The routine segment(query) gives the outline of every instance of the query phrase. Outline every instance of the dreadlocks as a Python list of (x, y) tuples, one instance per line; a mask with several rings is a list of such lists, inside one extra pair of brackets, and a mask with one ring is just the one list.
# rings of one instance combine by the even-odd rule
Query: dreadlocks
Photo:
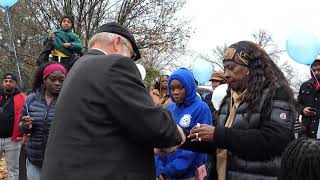
[(319, 180), (320, 178), (320, 140), (312, 139), (301, 138), (289, 144), (284, 153), (283, 156), (281, 168), (281, 175), (280, 180)]

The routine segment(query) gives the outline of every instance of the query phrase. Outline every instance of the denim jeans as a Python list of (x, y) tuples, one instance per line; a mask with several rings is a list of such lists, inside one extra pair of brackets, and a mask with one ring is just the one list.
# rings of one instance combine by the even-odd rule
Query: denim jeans
[(28, 180), (40, 180), (41, 174), (41, 167), (36, 166), (29, 161), (27, 157), (26, 163), (27, 175)]
[(21, 143), (19, 142), (11, 141), (11, 138), (0, 138), (0, 158), (2, 158), (2, 153), (4, 152), (5, 157), (7, 164), (8, 176), (8, 180), (19, 180), (19, 158), (21, 146)]

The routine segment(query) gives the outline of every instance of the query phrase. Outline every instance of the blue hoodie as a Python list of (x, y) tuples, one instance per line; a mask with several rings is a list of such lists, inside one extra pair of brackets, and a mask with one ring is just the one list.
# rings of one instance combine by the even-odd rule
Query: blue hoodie
[[(168, 80), (168, 91), (170, 96), (173, 101), (168, 107), (172, 114), (175, 120), (178, 125), (185, 129), (190, 130), (198, 123), (203, 124), (208, 124), (212, 125), (212, 119), (210, 110), (207, 104), (203, 102), (196, 94), (196, 86), (191, 72), (185, 68), (181, 68), (172, 73)], [(195, 172), (198, 167), (205, 163), (207, 158), (205, 154), (197, 153), (185, 150), (177, 150), (176, 152), (160, 157), (156, 157), (156, 175), (158, 176), (161, 174), (165, 176), (165, 177), (179, 179), (193, 177), (195, 176)], [(185, 89), (186, 95), (182, 104), (177, 104), (175, 103), (170, 91), (170, 85), (172, 80), (174, 79), (179, 81)]]

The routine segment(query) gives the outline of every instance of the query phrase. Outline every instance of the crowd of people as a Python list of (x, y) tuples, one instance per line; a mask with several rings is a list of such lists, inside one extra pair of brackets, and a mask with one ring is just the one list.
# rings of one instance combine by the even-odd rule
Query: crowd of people
[[(5, 156), (8, 168), (8, 180), (24, 180), (19, 171), (25, 165), (27, 180), (84, 180), (88, 179), (105, 180), (205, 180), (316, 180), (320, 179), (320, 140), (319, 120), (320, 116), (320, 59), (316, 59), (310, 67), (311, 79), (301, 85), (299, 96), (296, 100), (285, 76), (260, 45), (248, 41), (242, 41), (232, 44), (226, 49), (223, 62), (224, 72), (214, 72), (210, 80), (213, 91), (221, 85), (228, 84), (228, 90), (218, 109), (214, 107), (212, 101), (212, 93), (203, 97), (197, 94), (197, 84), (191, 71), (185, 68), (179, 68), (170, 75), (160, 75), (151, 91), (147, 90), (135, 63), (141, 56), (138, 45), (129, 30), (114, 22), (101, 25), (88, 43), (88, 51), (82, 55), (83, 46), (78, 35), (73, 32), (74, 20), (72, 16), (63, 16), (60, 23), (61, 28), (50, 33), (45, 39), (43, 48), (37, 60), (39, 66), (34, 76), (32, 93), (27, 96), (18, 90), (18, 80), (13, 73), (4, 74), (0, 99), (0, 148)], [(294, 137), (294, 124), (302, 116), (299, 137)], [(26, 158), (22, 159), (20, 155), (26, 149)]]

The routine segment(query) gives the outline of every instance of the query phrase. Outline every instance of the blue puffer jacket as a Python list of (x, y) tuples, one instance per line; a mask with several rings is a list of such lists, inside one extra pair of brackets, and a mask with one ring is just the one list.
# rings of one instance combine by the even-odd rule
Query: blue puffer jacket
[(38, 92), (37, 93), (33, 93), (28, 96), (26, 102), (25, 106), (23, 108), (22, 112), (23, 116), (29, 115), (32, 119), (32, 126), (31, 130), (27, 130), (20, 126), (21, 130), (25, 133), (30, 135), (29, 140), (27, 144), (27, 157), (30, 162), (35, 165), (41, 167), (43, 162), (45, 150), (48, 138), (50, 127), (53, 119), (55, 107), (56, 100), (53, 100), (49, 106), (47, 104), (42, 93)]
[[(168, 110), (170, 110), (177, 124), (183, 128), (187, 130), (191, 130), (197, 123), (204, 124), (208, 124), (212, 125), (212, 119), (210, 110), (207, 104), (201, 101), (200, 97), (197, 96), (195, 83), (191, 72), (185, 68), (181, 68), (172, 73), (168, 80), (168, 90), (169, 94), (173, 101), (168, 107)], [(161, 174), (167, 178), (180, 179), (190, 178), (195, 176), (196, 168), (204, 164), (207, 158), (205, 154), (184, 150), (178, 150), (174, 153), (165, 156), (159, 157), (155, 157), (156, 165), (156, 175), (158, 176)], [(175, 103), (170, 92), (170, 84), (172, 80), (177, 80), (181, 83), (185, 90), (186, 94), (183, 103), (179, 104)]]

